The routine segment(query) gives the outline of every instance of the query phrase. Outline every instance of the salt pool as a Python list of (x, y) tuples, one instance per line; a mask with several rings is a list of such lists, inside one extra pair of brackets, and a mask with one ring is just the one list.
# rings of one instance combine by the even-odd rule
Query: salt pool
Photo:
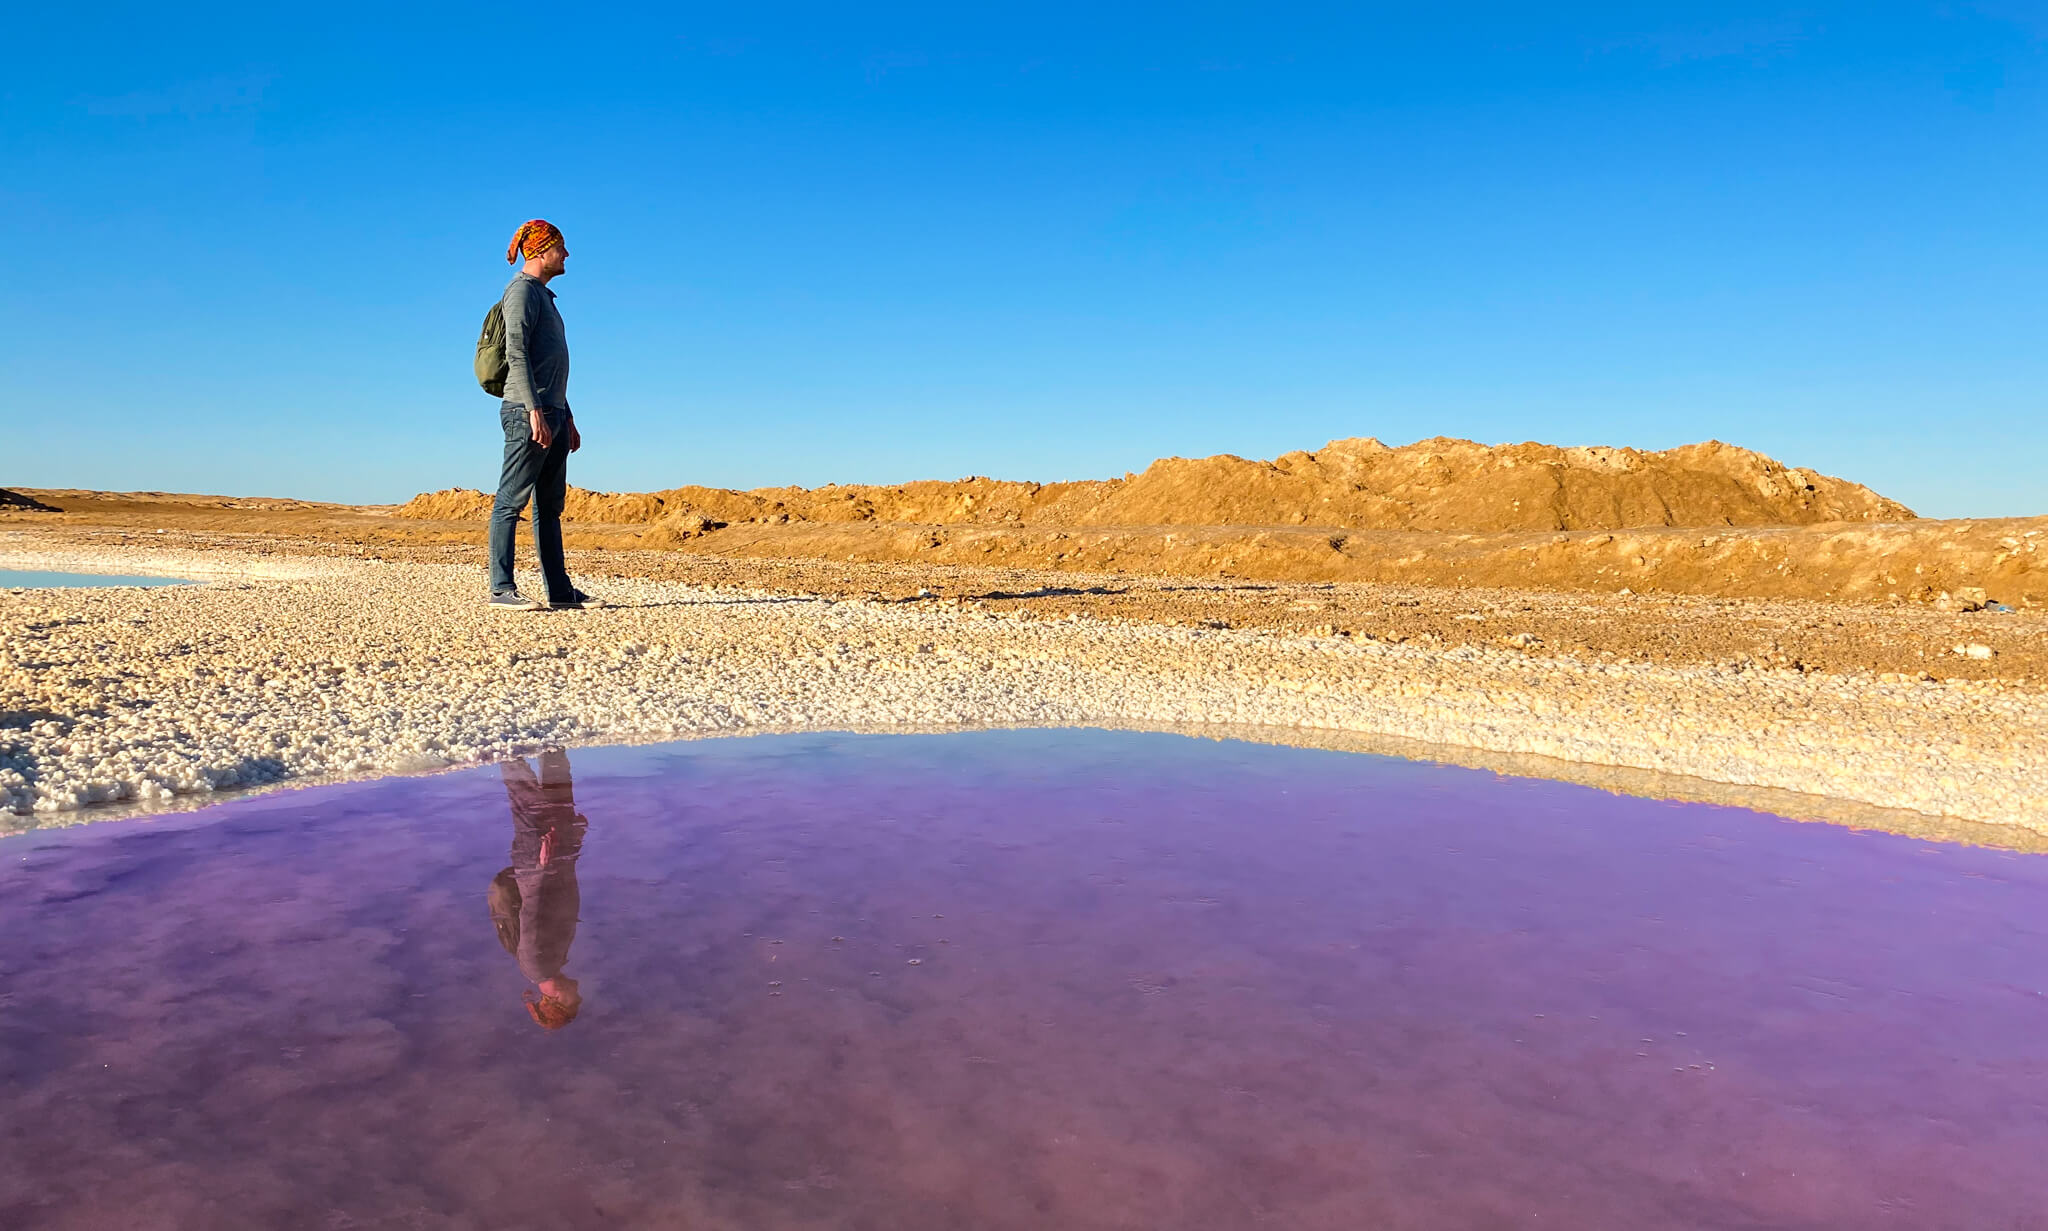
[(194, 584), (189, 579), (136, 575), (96, 574), (53, 571), (0, 569), (0, 589), (132, 586), (156, 586)]
[(507, 766), (253, 797), (176, 817), (0, 838), (0, 1225), (242, 1227), (391, 1225), (784, 1227), (2019, 1228), (2048, 1226), (2048, 858), (1953, 846), (1387, 758), (1123, 732), (1060, 729), (917, 736), (771, 736), (559, 754)]

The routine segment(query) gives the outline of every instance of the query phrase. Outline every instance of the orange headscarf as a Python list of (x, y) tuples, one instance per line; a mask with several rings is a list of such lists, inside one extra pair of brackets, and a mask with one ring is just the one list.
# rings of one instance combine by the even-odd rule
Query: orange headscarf
[(517, 264), (522, 257), (529, 259), (536, 257), (563, 242), (562, 234), (558, 228), (544, 219), (533, 219), (522, 224), (513, 237), (507, 251), (507, 263)]
[(524, 997), (525, 1008), (536, 1024), (549, 1031), (559, 1030), (574, 1020), (580, 1009), (580, 1001), (572, 1003), (562, 998), (536, 994), (529, 988)]

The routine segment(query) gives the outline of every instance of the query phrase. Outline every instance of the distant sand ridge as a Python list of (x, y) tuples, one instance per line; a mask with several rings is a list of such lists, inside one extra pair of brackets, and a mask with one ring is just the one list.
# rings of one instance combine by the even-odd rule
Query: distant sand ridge
[[(1367, 438), (1334, 441), (1318, 451), (1291, 452), (1269, 462), (1224, 455), (1202, 459), (1165, 458), (1126, 478), (1043, 484), (982, 478), (900, 484), (765, 488), (745, 491), (689, 486), (642, 494), (609, 494), (572, 488), (565, 513), (569, 521), (626, 525), (687, 518), (717, 522), (883, 522), (1071, 528), (1207, 526), (1311, 526), (1354, 529), (1459, 532), (1614, 530), (1653, 527), (1738, 527), (1911, 520), (1913, 511), (1858, 484), (1782, 464), (1753, 451), (1713, 441), (1656, 452), (1619, 448), (1564, 448), (1533, 443), (1491, 446), (1440, 437), (1396, 448)], [(418, 496), (396, 511), (400, 516), (431, 520), (483, 520), (490, 498), (477, 490), (451, 489)]]
[[(991, 479), (731, 490), (691, 485), (636, 495), (569, 489), (565, 540), (572, 549), (710, 558), (1050, 570), (1054, 572), (1289, 582), (1359, 583), (1920, 604), (1964, 612), (1979, 606), (2048, 607), (2048, 517), (1929, 520), (1861, 485), (1783, 464), (1752, 451), (1712, 441), (1658, 452), (1529, 444), (1491, 446), (1440, 438), (1396, 448), (1363, 438), (1261, 462), (1230, 456), (1163, 459), (1125, 478), (1043, 484)], [(0, 501), (0, 522), (72, 531), (261, 534), (393, 551), (481, 544), (491, 497), (461, 488), (423, 494), (400, 506), (350, 506), (243, 497), (27, 489)]]

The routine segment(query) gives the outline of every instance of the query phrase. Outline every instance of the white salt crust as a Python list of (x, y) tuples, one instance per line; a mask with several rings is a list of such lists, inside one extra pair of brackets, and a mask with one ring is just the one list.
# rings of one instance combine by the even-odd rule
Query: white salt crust
[(0, 591), (0, 804), (18, 829), (118, 800), (145, 811), (216, 791), (310, 777), (417, 771), (498, 758), (545, 744), (621, 743), (746, 730), (1102, 723), (1141, 726), (1227, 724), (1342, 731), (1779, 789), (1950, 818), (2048, 829), (2048, 697), (2036, 691), (1713, 667), (1591, 663), (1468, 646), (1448, 651), (1256, 630), (1193, 629), (1077, 618), (1046, 620), (918, 603), (843, 601), (635, 579), (598, 583), (611, 606), (594, 611), (510, 613), (485, 608), (479, 570), (459, 566), (114, 548), (103, 551), (0, 551), (0, 567), (211, 578), (189, 587)]

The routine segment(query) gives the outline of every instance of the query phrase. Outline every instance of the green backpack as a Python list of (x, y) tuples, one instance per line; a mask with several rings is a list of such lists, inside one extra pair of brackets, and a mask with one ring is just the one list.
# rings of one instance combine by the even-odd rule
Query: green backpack
[(476, 347), (474, 366), (476, 378), (482, 389), (490, 395), (502, 398), (509, 373), (509, 364), (506, 353), (506, 336), (501, 301), (492, 303), (485, 317)]

